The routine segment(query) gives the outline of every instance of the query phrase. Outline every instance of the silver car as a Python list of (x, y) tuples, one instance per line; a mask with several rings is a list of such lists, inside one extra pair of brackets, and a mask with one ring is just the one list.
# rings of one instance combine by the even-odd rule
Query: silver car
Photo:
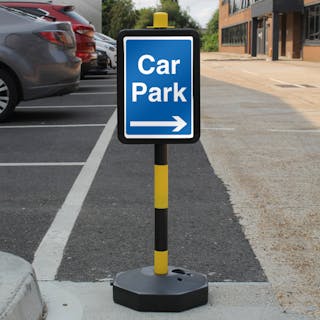
[(77, 89), (79, 85), (81, 59), (77, 58), (75, 54), (76, 46), (75, 37), (69, 22), (49, 22), (17, 10), (0, 6), (0, 122), (11, 116), (17, 104), (22, 100), (29, 100), (47, 96), (67, 94)]
[(110, 67), (114, 69), (117, 67), (117, 50), (116, 46), (117, 45), (111, 44), (115, 42), (115, 40), (103, 34), (95, 32), (94, 37), (94, 39), (96, 43), (96, 47), (106, 52), (106, 53), (110, 59)]

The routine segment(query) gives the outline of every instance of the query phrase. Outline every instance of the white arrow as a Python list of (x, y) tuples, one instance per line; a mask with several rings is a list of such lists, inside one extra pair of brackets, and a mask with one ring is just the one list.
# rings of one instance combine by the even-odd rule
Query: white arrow
[(133, 127), (175, 127), (173, 131), (171, 132), (178, 132), (182, 130), (187, 124), (181, 117), (177, 116), (173, 116), (173, 119), (174, 117), (175, 121), (130, 121), (130, 126)]

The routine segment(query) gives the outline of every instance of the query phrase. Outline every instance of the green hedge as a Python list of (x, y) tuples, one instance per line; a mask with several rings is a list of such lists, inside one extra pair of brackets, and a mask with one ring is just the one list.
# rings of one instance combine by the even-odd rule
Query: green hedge
[(207, 33), (202, 36), (202, 50), (208, 52), (208, 51), (212, 51), (217, 52), (219, 49), (219, 42), (218, 33), (210, 34)]

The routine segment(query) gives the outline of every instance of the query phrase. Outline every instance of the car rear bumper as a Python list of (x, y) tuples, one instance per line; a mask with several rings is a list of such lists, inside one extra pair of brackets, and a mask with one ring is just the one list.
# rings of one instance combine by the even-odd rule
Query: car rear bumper
[(91, 52), (87, 52), (77, 51), (76, 54), (77, 57), (81, 59), (83, 64), (86, 64), (91, 62), (92, 61), (97, 59), (97, 53), (95, 51)]
[(60, 95), (64, 95), (75, 91), (78, 89), (80, 81), (78, 76), (78, 80), (66, 83), (52, 85), (52, 84), (48, 85), (40, 86), (29, 88), (25, 91), (25, 95), (24, 100), (31, 100), (40, 98), (53, 96)]
[(98, 66), (94, 68), (88, 70), (87, 73), (89, 75), (105, 75), (107, 74), (109, 69), (106, 67), (102, 67)]
[(81, 59), (74, 57), (68, 60), (61, 63), (57, 63), (42, 65), (38, 66), (37, 71), (28, 80), (24, 82), (25, 85), (23, 89), (23, 99), (28, 100), (57, 95), (61, 95), (73, 92), (79, 87), (80, 77)]
[(81, 69), (81, 74), (84, 75), (88, 73), (89, 71), (89, 70), (97, 68), (97, 59), (94, 59), (87, 62), (83, 63), (82, 62)]

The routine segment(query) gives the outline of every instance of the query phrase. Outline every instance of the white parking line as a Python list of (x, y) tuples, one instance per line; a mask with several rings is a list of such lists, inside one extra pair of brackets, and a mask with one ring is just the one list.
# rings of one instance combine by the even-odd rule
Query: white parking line
[(117, 79), (115, 76), (114, 78), (104, 79), (93, 79), (81, 80), (80, 85), (86, 83), (90, 84), (99, 83), (116, 83)]
[(116, 111), (115, 111), (106, 125), (90, 155), (73, 185), (62, 206), (46, 234), (42, 240), (35, 254), (33, 264), (38, 280), (54, 280), (63, 257), (63, 252), (86, 197), (95, 177), (95, 176), (110, 142), (114, 131), (116, 127), (117, 120)]
[(118, 106), (114, 104), (109, 104), (111, 105), (76, 105), (58, 106), (22, 106), (16, 107), (16, 111), (18, 108), (19, 110), (28, 109), (57, 109), (76, 108), (114, 108)]
[(74, 93), (69, 94), (71, 95), (108, 95), (115, 94), (118, 92), (76, 92)]
[(82, 162), (37, 162), (33, 163), (0, 163), (0, 167), (21, 167), (38, 166), (82, 166), (86, 163)]
[(19, 129), (46, 128), (69, 128), (88, 127), (102, 127), (106, 125), (104, 124), (68, 124), (64, 125), (29, 125), (11, 126), (0, 126), (0, 129)]
[(234, 131), (235, 129), (236, 128), (232, 128), (216, 127), (203, 127), (205, 128), (201, 128), (201, 130), (207, 130), (222, 131)]
[(277, 82), (285, 85), (289, 85), (301, 88), (305, 88), (305, 86), (300, 85), (296, 84), (283, 81), (271, 78), (269, 79), (272, 81)]
[(249, 71), (245, 69), (240, 70), (245, 73), (251, 74), (252, 75), (259, 76), (259, 74), (254, 72)]
[(115, 87), (118, 85), (114, 84), (109, 84), (111, 85), (104, 84), (106, 85), (80, 85), (80, 88), (84, 88), (99, 87)]
[[(116, 79), (116, 73), (108, 75), (112, 77), (104, 78), (107, 76), (101, 75), (90, 75), (86, 77), (89, 79), (94, 79), (103, 80), (107, 80)], [(81, 80), (81, 82), (87, 80), (85, 79), (83, 80)]]
[[(320, 133), (320, 129), (266, 129), (267, 132), (282, 133)], [(233, 131), (237, 130), (235, 128), (217, 127), (211, 127), (213, 128), (207, 127), (203, 127), (205, 128), (201, 128), (201, 130), (206, 131), (206, 130), (211, 131), (209, 130), (216, 131)]]
[(320, 133), (320, 129), (289, 129), (268, 129), (267, 131), (271, 132), (286, 133)]

